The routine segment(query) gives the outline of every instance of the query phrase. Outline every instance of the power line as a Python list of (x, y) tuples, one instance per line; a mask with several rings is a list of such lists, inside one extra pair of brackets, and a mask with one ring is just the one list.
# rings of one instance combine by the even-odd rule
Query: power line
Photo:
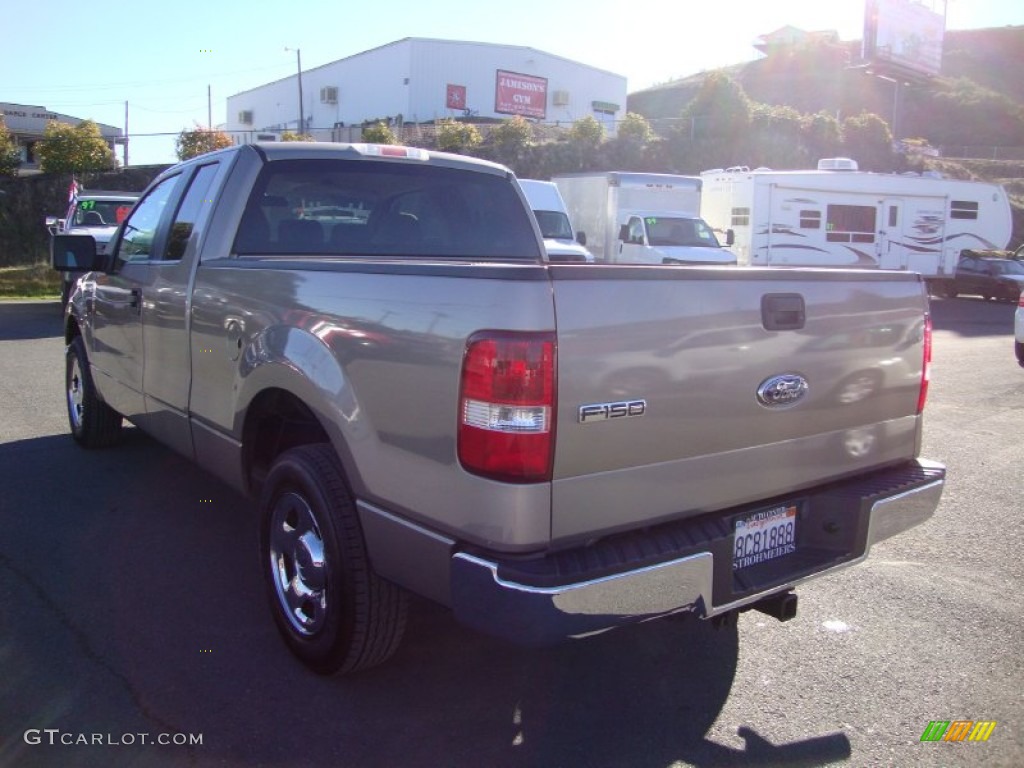
[(193, 77), (162, 80), (129, 81), (110, 83), (105, 83), (101, 85), (78, 84), (54, 86), (4, 86), (4, 92), (29, 91), (39, 93), (58, 93), (70, 91), (92, 90), (97, 91), (128, 88), (133, 87), (150, 87), (178, 83), (186, 83), (198, 81), (206, 81), (212, 78), (263, 71), (274, 69), (282, 69), (282, 65), (276, 64), (260, 67), (216, 73), (198, 73)]

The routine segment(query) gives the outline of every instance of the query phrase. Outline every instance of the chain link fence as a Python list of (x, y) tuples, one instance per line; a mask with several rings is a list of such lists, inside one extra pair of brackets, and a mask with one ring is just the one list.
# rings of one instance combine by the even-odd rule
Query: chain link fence
[(953, 159), (978, 159), (1002, 161), (1024, 161), (1024, 146), (1011, 147), (989, 146), (942, 146), (941, 151), (941, 157)]

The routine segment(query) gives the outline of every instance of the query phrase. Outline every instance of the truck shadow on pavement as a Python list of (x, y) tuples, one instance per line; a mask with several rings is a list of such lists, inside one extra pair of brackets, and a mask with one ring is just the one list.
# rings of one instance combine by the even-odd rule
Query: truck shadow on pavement
[(934, 329), (940, 331), (950, 331), (965, 337), (998, 336), (1013, 336), (1016, 303), (997, 301), (987, 301), (980, 297), (939, 298), (933, 296), (930, 300), (930, 311)]
[[(850, 742), (842, 732), (779, 745), (741, 725), (744, 749), (722, 746), (705, 736), (726, 704), (738, 664), (738, 629), (713, 629), (706, 621), (662, 620), (547, 649), (521, 649), (459, 627), (446, 609), (414, 599), (406, 641), (390, 663), (349, 678), (324, 678), (311, 673), (294, 660), (277, 637), (267, 607), (256, 556), (256, 521), (248, 501), (134, 429), (127, 429), (123, 444), (109, 451), (82, 451), (64, 434), (0, 444), (0, 521), (0, 589), (7, 619), (0, 624), (0, 656), (10, 674), (0, 685), (0, 764), (166, 765), (371, 766), (665, 766), (676, 761), (699, 766), (756, 765), (823, 765), (850, 757)], [(202, 745), (179, 747), (136, 744), (118, 747), (27, 745), (25, 730), (49, 728), (72, 734), (175, 733), (202, 734)]]
[(63, 333), (63, 317), (61, 305), (57, 300), (48, 301), (37, 300), (33, 301), (0, 301), (0, 341), (28, 340), (60, 337)]

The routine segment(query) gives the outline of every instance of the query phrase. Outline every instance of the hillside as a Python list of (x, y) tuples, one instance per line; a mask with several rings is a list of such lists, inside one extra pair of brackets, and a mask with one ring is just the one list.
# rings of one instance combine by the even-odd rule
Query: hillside
[[(904, 100), (900, 115), (900, 137), (924, 137), (937, 144), (1004, 146), (1024, 147), (1024, 26), (946, 32), (942, 76), (928, 84), (904, 89)], [(894, 97), (894, 84), (868, 75), (857, 65), (860, 57), (860, 41), (831, 43), (819, 42), (809, 46), (781, 50), (761, 59), (725, 69), (753, 101), (774, 105), (787, 105), (809, 115), (821, 111), (844, 117), (871, 111), (891, 122)], [(678, 117), (682, 109), (692, 100), (707, 73), (703, 73), (628, 95), (628, 109), (650, 119)]]

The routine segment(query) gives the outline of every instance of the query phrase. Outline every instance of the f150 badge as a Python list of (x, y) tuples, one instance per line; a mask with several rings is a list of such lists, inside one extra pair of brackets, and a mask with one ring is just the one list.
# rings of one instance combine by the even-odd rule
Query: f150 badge
[(641, 399), (637, 400), (590, 404), (578, 406), (578, 423), (584, 424), (621, 418), (626, 418), (643, 416), (646, 410), (646, 400)]
[(763, 406), (774, 409), (779, 409), (794, 406), (805, 396), (809, 388), (808, 381), (798, 374), (784, 374), (771, 377), (763, 381), (757, 389), (757, 400)]

